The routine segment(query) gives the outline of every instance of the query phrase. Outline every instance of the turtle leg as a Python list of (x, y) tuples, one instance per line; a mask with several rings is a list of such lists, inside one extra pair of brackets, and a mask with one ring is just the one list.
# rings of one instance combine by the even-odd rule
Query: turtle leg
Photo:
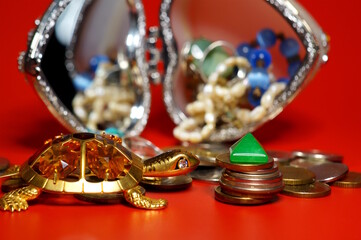
[(149, 209), (153, 209), (153, 210), (166, 208), (167, 204), (167, 200), (163, 199), (152, 199), (145, 196), (142, 193), (138, 187), (135, 187), (128, 190), (124, 191), (124, 197), (128, 203), (138, 208)]
[(28, 200), (32, 200), (36, 198), (40, 195), (41, 191), (41, 189), (37, 187), (33, 186), (30, 185), (22, 188), (11, 191), (3, 195), (0, 199), (0, 209), (4, 211), (12, 211), (10, 212), (25, 210), (29, 207), (27, 202)]

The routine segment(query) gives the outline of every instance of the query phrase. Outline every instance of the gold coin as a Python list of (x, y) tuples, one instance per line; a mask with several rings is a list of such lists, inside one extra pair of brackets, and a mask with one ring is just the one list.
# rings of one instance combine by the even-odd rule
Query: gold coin
[[(124, 201), (124, 196), (122, 192), (118, 192), (120, 193), (105, 193), (85, 194), (75, 194), (74, 197), (80, 200), (93, 203), (102, 204), (113, 204), (122, 203), (120, 202)], [(140, 186), (136, 186), (139, 188), (143, 195), (145, 194), (145, 189), (142, 187)]]
[(239, 164), (231, 163), (230, 160), (230, 154), (228, 153), (224, 153), (219, 155), (216, 157), (216, 162), (218, 166), (237, 172), (245, 172), (256, 171), (264, 169), (272, 168), (274, 166), (274, 162), (272, 157), (268, 157), (268, 162), (264, 164)]
[(159, 178), (147, 177), (143, 178), (140, 184), (149, 190), (164, 191), (169, 191), (180, 190), (185, 189), (191, 186), (192, 182), (192, 178), (186, 175), (181, 175), (179, 176), (169, 177)]
[(4, 181), (1, 186), (1, 191), (5, 193), (27, 186), (29, 185), (21, 178), (11, 178)]
[(285, 195), (302, 198), (312, 198), (323, 197), (329, 195), (331, 191), (331, 189), (327, 184), (316, 181), (317, 182), (311, 183), (313, 184), (298, 185), (294, 185), (294, 186), (290, 185), (286, 185), (281, 193)]
[(348, 172), (346, 176), (343, 178), (332, 183), (333, 186), (341, 187), (346, 188), (360, 188), (361, 186), (361, 173), (355, 172)]
[(283, 182), (287, 185), (300, 185), (309, 184), (314, 182), (316, 177), (314, 173), (306, 169), (289, 166), (280, 166), (279, 169), (283, 175)]
[(253, 198), (245, 196), (235, 196), (227, 194), (223, 192), (222, 191), (220, 186), (219, 186), (215, 188), (215, 196), (216, 200), (226, 203), (238, 205), (255, 205), (262, 204), (277, 200), (277, 197), (275, 196), (271, 198)]

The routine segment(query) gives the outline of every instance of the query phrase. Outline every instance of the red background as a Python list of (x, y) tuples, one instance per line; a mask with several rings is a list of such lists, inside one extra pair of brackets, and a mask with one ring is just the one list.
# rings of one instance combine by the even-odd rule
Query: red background
[[(44, 198), (32, 205), (28, 211), (19, 213), (0, 212), (0, 239), (34, 238), (39, 239), (125, 239), (135, 238), (158, 239), (166, 238), (179, 239), (214, 239), (230, 237), (252, 239), (361, 239), (360, 226), (361, 207), (360, 203), (361, 189), (345, 189), (332, 187), (332, 194), (328, 197), (316, 199), (306, 199), (294, 198), (281, 195), (278, 201), (271, 204), (251, 207), (227, 205), (214, 200), (214, 185), (201, 182), (194, 181), (192, 188), (182, 192), (164, 193), (148, 193), (153, 197), (163, 197), (169, 200), (169, 207), (162, 211), (147, 211), (135, 209), (124, 205), (114, 205), (106, 206), (85, 204), (71, 198), (62, 198), (58, 205), (58, 199)], [(265, 148), (287, 150), (316, 148), (344, 155), (344, 161), (351, 170), (361, 172), (360, 151), (361, 118), (360, 105), (361, 80), (359, 75), (361, 50), (360, 40), (361, 34), (361, 1), (357, 0), (340, 1), (312, 0), (299, 1), (318, 21), (323, 28), (331, 37), (330, 60), (303, 91), (278, 117), (255, 132), (256, 136)], [(1, 52), (0, 63), (1, 73), (0, 104), (1, 108), (0, 127), (0, 155), (8, 158), (15, 163), (22, 163), (40, 146), (44, 140), (62, 132), (67, 132), (52, 116), (18, 71), (16, 61), (19, 52), (25, 49), (28, 30), (32, 28), (35, 17), (41, 16), (50, 2), (49, 0), (27, 1), (23, 0), (13, 1), (1, 0), (0, 5)], [(161, 86), (153, 86), (152, 91), (152, 107), (149, 122), (142, 136), (149, 139), (160, 146), (167, 146), (178, 143), (172, 136), (173, 125), (166, 113), (161, 97)], [(151, 25), (156, 24), (159, 1), (145, 0), (146, 14)]]

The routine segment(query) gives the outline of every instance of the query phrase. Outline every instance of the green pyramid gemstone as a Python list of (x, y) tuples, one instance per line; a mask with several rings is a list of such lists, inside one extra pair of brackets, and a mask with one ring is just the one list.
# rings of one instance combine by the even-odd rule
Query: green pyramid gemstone
[(249, 164), (258, 164), (267, 163), (268, 161), (268, 155), (260, 144), (251, 133), (247, 133), (247, 134), (230, 147), (230, 162), (233, 163), (240, 164), (244, 163)]

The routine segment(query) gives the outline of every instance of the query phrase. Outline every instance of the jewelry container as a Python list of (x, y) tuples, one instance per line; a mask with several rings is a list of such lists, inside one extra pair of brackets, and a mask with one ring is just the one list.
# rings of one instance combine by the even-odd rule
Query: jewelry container
[(328, 38), (313, 18), (296, 0), (249, 0), (237, 1), (231, 0), (217, 1), (163, 0), (159, 10), (160, 25), (147, 27), (143, 4), (140, 0), (76, 0), (58, 0), (51, 4), (41, 19), (36, 21), (36, 27), (29, 33), (28, 48), (19, 56), (19, 66), (46, 105), (58, 120), (71, 131), (102, 131), (129, 136), (139, 135), (147, 123), (151, 101), (150, 84), (163, 84), (164, 101), (169, 115), (177, 126), (173, 133), (179, 140), (194, 142), (219, 142), (235, 140), (277, 116), (313, 77), (323, 63), (327, 62)]

